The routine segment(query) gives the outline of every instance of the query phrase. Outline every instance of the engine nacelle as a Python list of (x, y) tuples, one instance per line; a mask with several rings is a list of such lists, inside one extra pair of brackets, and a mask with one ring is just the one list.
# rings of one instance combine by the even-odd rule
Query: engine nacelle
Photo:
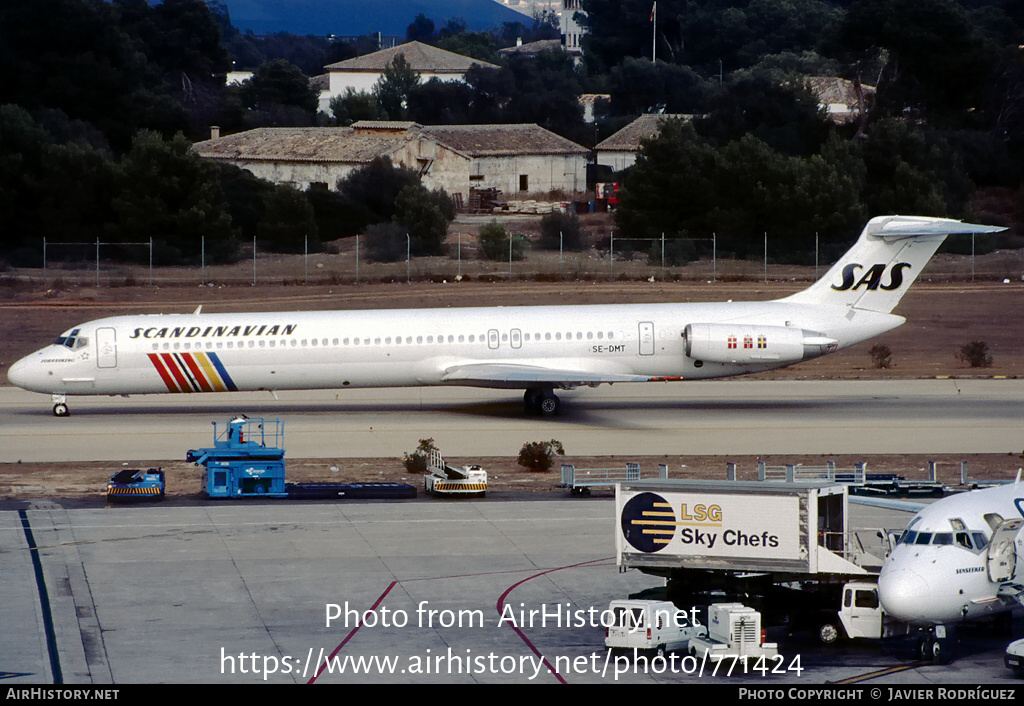
[(803, 329), (783, 326), (766, 326), (743, 324), (689, 324), (684, 329), (685, 352), (688, 357), (707, 362), (730, 364), (789, 364), (815, 357), (835, 349), (837, 341)]

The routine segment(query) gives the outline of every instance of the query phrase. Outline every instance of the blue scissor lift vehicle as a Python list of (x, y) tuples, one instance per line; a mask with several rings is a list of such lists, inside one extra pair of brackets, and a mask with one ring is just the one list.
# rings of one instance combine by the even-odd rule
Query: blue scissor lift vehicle
[(202, 482), (203, 492), (211, 498), (271, 497), (288, 497), (285, 485), (285, 467), (283, 443), (284, 426), (282, 421), (240, 416), (223, 425), (214, 422), (214, 447), (187, 451), (186, 460), (204, 467)]
[(400, 499), (417, 497), (415, 487), (405, 484), (389, 482), (329, 483), (286, 483), (283, 441), (284, 425), (282, 420), (251, 419), (241, 415), (222, 425), (214, 422), (214, 447), (187, 451), (186, 460), (204, 467), (202, 478), (202, 490), (210, 498), (236, 499), (243, 498), (347, 499)]

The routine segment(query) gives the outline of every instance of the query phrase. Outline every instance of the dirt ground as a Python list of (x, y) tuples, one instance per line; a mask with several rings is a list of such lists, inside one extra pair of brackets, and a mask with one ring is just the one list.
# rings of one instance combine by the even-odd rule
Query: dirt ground
[[(83, 321), (121, 314), (190, 312), (202, 304), (204, 312), (401, 308), (520, 305), (715, 301), (776, 299), (798, 290), (814, 277), (813, 267), (778, 270), (771, 281), (672, 281), (575, 279), (490, 281), (480, 277), (462, 281), (425, 281), (352, 284), (334, 282), (297, 286), (285, 275), (276, 283), (212, 287), (195, 285), (123, 286), (62, 283), (44, 288), (36, 272), (0, 272), (0, 381), (6, 382), (6, 371), (12, 362), (53, 340), (60, 333)], [(878, 379), (948, 377), (1016, 377), (1024, 375), (1024, 285), (1018, 275), (1004, 278), (991, 273), (1021, 261), (1021, 253), (1003, 254), (984, 281), (970, 281), (968, 259), (942, 255), (907, 294), (895, 312), (907, 318), (907, 324), (875, 340), (804, 364), (760, 375), (762, 379)], [(110, 475), (121, 468), (102, 464), (0, 464), (0, 498), (59, 497), (98, 497)], [(341, 459), (315, 462), (291, 459), (288, 468), (289, 481), (397, 480), (422, 486), (421, 477), (407, 475), (399, 459)], [(672, 477), (724, 478), (726, 460), (736, 461), (741, 479), (755, 473), (756, 458), (584, 458), (565, 459), (579, 468), (620, 467), (627, 461), (638, 461), (649, 473), (665, 462)], [(491, 491), (549, 492), (558, 481), (557, 470), (541, 475), (522, 470), (509, 458), (448, 459), (454, 465), (479, 461), (489, 471)], [(1021, 456), (989, 455), (938, 458), (941, 481), (952, 482), (959, 480), (959, 462), (966, 459), (972, 479), (1010, 477), (1023, 462)], [(871, 470), (897, 472), (909, 478), (923, 477), (928, 458), (905, 456), (833, 458), (841, 468), (866, 460)], [(168, 493), (185, 498), (199, 493), (199, 470), (181, 461), (170, 460), (162, 465), (168, 473)], [(954, 357), (961, 346), (973, 341), (985, 341), (994, 360), (989, 368), (969, 368)], [(893, 352), (892, 368), (873, 369), (868, 351), (875, 342), (887, 345)], [(765, 458), (769, 464), (823, 465), (827, 458)], [(276, 262), (284, 272), (302, 272), (301, 256)], [(211, 281), (218, 281), (217, 270), (209, 267)]]

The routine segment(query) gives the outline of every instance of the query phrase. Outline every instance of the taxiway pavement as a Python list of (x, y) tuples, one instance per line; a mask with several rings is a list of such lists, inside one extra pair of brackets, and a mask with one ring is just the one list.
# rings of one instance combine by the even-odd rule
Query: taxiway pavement
[(1019, 453), (1024, 432), (1024, 380), (943, 380), (873, 381), (761, 381), (735, 380), (715, 382), (624, 384), (560, 393), (563, 403), (559, 416), (546, 418), (524, 414), (520, 392), (455, 387), (296, 392), (246, 393), (70, 398), (71, 417), (53, 418), (48, 397), (0, 386), (0, 462), (169, 460), (183, 458), (186, 449), (210, 445), (213, 421), (223, 422), (236, 414), (285, 420), (287, 453), (290, 458), (396, 457), (427, 436), (461, 456), (514, 456), (524, 441), (557, 437), (569, 452), (593, 455), (737, 455), (760, 454)]

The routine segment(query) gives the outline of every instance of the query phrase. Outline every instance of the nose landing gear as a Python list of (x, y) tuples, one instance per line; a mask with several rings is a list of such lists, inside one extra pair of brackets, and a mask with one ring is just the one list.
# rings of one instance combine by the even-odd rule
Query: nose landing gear
[(51, 400), (53, 403), (53, 415), (59, 417), (64, 417), (69, 415), (69, 409), (66, 403), (66, 395), (60, 394), (55, 394), (51, 396)]

